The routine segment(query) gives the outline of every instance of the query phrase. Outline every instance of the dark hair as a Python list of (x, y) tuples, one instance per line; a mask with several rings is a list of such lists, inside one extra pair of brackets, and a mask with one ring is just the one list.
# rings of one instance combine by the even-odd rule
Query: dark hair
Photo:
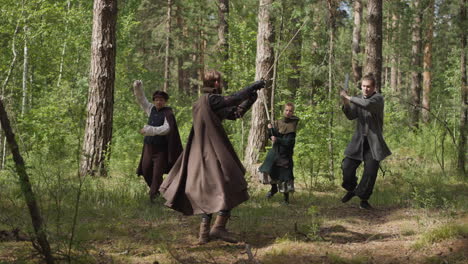
[(152, 97), (153, 101), (157, 98), (162, 98), (166, 101), (168, 101), (169, 97), (169, 96), (166, 92), (157, 90), (157, 91), (154, 92)]
[(295, 105), (293, 103), (289, 102), (287, 102), (286, 104), (285, 102), (284, 108), (286, 108), (286, 106), (293, 107), (291, 108), (295, 109)]
[(216, 82), (221, 83), (221, 73), (215, 70), (206, 70), (204, 74), (203, 83), (204, 87), (209, 87), (214, 88)]
[(370, 81), (371, 81), (373, 86), (375, 87), (376, 83), (375, 77), (374, 77), (373, 73), (369, 73), (367, 74), (362, 78), (361, 82), (365, 80)]

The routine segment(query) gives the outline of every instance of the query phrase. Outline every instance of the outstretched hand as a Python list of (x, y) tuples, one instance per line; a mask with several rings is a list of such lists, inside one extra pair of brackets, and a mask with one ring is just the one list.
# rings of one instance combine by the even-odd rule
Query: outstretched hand
[(348, 94), (346, 90), (341, 90), (340, 93), (341, 98), (342, 98), (344, 103), (347, 104), (348, 104), (351, 97)]
[(140, 80), (135, 80), (133, 84), (134, 89), (135, 88), (138, 88), (142, 86), (142, 81)]
[(255, 82), (254, 85), (256, 90), (259, 90), (265, 87), (266, 83), (265, 80), (261, 79), (261, 80)]

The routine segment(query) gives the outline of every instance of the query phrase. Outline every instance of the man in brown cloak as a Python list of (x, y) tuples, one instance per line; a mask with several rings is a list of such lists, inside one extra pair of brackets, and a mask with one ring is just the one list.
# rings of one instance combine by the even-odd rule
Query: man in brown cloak
[[(165, 205), (186, 215), (202, 214), (202, 221), (200, 226), (199, 241), (200, 245), (206, 243), (212, 238), (217, 238), (229, 242), (237, 242), (227, 230), (226, 225), (230, 216), (230, 211), (235, 207), (248, 199), (247, 184), (244, 178), (245, 170), (234, 149), (221, 123), (223, 119), (234, 120), (243, 116), (257, 99), (257, 91), (265, 86), (265, 81), (256, 82), (241, 91), (229, 96), (221, 96), (221, 74), (213, 70), (205, 72), (204, 81), (204, 94), (193, 105), (192, 111), (193, 117), (193, 124), (186, 147), (160, 188), (163, 197), (167, 200)], [(211, 217), (213, 213), (219, 213), (215, 223), (210, 231)]]

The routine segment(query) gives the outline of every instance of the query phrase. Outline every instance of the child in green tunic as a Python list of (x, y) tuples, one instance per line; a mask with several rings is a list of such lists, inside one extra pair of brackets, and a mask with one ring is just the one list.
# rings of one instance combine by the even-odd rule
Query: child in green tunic
[(286, 103), (284, 107), (283, 118), (274, 122), (274, 124), (268, 124), (269, 132), (269, 137), (273, 144), (272, 148), (270, 149), (264, 162), (259, 168), (259, 171), (263, 173), (265, 177), (259, 181), (265, 184), (271, 184), (271, 189), (265, 197), (270, 198), (279, 191), (284, 194), (284, 201), (287, 205), (289, 202), (289, 193), (294, 191), (293, 158), (292, 160), (295, 143), (296, 130), (299, 119), (298, 117), (294, 116), (294, 110), (295, 108), (293, 103)]

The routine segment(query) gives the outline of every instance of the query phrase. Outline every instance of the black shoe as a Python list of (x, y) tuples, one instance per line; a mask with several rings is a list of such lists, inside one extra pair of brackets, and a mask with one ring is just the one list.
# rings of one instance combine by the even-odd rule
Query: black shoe
[(344, 195), (346, 196), (343, 196), (341, 200), (343, 204), (344, 203), (345, 203), (352, 199), (355, 195), (355, 193), (353, 192), (348, 192)]
[(284, 203), (285, 205), (289, 205), (289, 193), (283, 193), (284, 197)]
[(367, 200), (361, 200), (360, 205), (360, 207), (361, 209), (372, 210), (373, 208), (368, 202)]
[(160, 192), (153, 193), (150, 191), (149, 195), (150, 201), (151, 203), (155, 203), (156, 201), (157, 196), (161, 195), (158, 193)]

